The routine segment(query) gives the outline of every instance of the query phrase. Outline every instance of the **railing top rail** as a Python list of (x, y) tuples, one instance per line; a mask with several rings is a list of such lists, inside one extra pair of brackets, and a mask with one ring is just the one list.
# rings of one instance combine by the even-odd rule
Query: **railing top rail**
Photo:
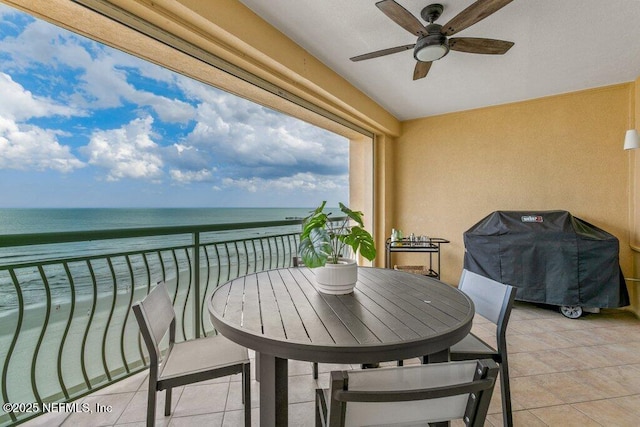
[[(253, 222), (233, 223), (224, 223), (200, 225), (132, 228), (61, 232), (0, 235), (0, 248), (46, 244), (80, 242), (100, 240), (145, 237), (163, 235), (172, 235), (235, 230), (243, 229), (262, 228), (296, 225), (303, 223), (301, 219)], [(331, 218), (332, 221), (344, 220), (344, 217)]]

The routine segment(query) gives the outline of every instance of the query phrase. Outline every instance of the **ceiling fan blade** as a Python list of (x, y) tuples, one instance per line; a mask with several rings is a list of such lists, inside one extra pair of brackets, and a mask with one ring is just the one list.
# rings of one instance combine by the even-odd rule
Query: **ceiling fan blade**
[(412, 49), (415, 47), (415, 44), (409, 44), (411, 45), (397, 46), (399, 47), (389, 48), (364, 54), (350, 58), (350, 60), (354, 62), (364, 60), (375, 58), (387, 55)]
[(428, 73), (431, 67), (432, 63), (433, 62), (427, 62), (417, 61), (416, 65), (414, 69), (413, 78), (414, 81), (425, 77)]
[(483, 38), (478, 38), (464, 37), (462, 38), (453, 38), (449, 39), (449, 46), (451, 50), (469, 53), (484, 54), (493, 54), (497, 55), (506, 53), (514, 44), (513, 42), (507, 41)]
[(399, 25), (411, 33), (417, 36), (426, 35), (427, 32), (423, 24), (413, 15), (403, 7), (393, 0), (384, 0), (376, 3), (376, 5), (382, 12)]
[(497, 11), (511, 2), (513, 0), (478, 0), (449, 21), (449, 22), (442, 27), (441, 33), (447, 36), (450, 36), (469, 27), (487, 17)]

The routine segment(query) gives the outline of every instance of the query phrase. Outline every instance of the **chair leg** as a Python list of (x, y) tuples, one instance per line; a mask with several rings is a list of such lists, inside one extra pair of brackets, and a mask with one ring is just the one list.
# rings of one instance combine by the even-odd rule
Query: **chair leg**
[(327, 427), (327, 404), (324, 397), (324, 392), (320, 389), (316, 389), (315, 408), (315, 427)]
[(503, 422), (505, 427), (513, 427), (512, 412), (510, 392), (510, 387), (508, 369), (508, 365), (504, 359), (502, 363), (499, 364), (500, 372), (501, 392), (502, 404), (503, 418)]
[(313, 379), (318, 379), (318, 364), (319, 363), (313, 362)]
[(250, 364), (243, 364), (242, 381), (244, 412), (244, 422), (247, 427), (251, 426), (251, 396), (250, 383), (251, 379), (250, 368)]
[(165, 392), (165, 404), (164, 415), (168, 417), (171, 413), (172, 390), (172, 389), (173, 388), (167, 388)]
[(156, 390), (155, 383), (150, 383), (149, 386), (148, 393), (147, 412), (146, 423), (147, 427), (153, 427), (155, 422), (156, 399), (156, 395), (157, 391)]

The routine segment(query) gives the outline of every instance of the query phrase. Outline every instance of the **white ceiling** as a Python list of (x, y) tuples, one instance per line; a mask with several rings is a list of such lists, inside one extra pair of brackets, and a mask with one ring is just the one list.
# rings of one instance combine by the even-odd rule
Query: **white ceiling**
[[(392, 21), (375, 6), (376, 0), (240, 0), (245, 5), (369, 96), (401, 120), (512, 102), (635, 80), (640, 74), (640, 0), (515, 0), (489, 17), (458, 33), (453, 37), (482, 37), (512, 41), (516, 44), (504, 55), (479, 55), (452, 51), (434, 64), (426, 78), (413, 82), (412, 75), (415, 63), (412, 50), (359, 62), (349, 61), (350, 57), (386, 48), (415, 43), (416, 38)], [(446, 0), (440, 2), (446, 8), (437, 23), (443, 25), (475, 0)], [(432, 2), (427, 0), (395, 0), (420, 19), (420, 10)]]

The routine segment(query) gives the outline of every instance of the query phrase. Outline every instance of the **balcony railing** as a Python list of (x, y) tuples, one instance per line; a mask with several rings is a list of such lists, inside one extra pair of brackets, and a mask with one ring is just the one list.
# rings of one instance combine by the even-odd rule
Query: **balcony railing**
[(160, 281), (166, 282), (171, 293), (177, 317), (177, 340), (184, 340), (215, 333), (206, 310), (206, 301), (218, 285), (240, 275), (291, 265), (298, 248), (300, 220), (270, 222), (94, 231), (0, 236), (0, 284), (0, 365), (2, 369), (2, 402), (15, 404), (11, 411), (0, 412), (0, 425), (16, 424), (46, 411), (52, 402), (69, 402), (144, 369), (147, 363), (146, 352), (130, 307), (145, 296), (153, 285)]

